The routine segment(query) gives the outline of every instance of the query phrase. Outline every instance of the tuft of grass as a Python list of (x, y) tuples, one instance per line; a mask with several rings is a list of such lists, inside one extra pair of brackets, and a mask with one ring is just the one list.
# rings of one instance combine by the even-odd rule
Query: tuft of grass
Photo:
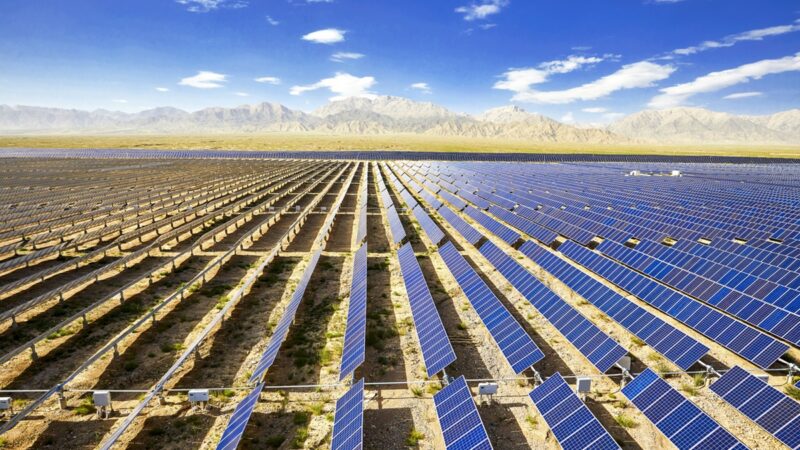
[(161, 349), (162, 352), (167, 353), (184, 350), (186, 346), (182, 343), (173, 343), (171, 344), (162, 344)]
[(525, 420), (532, 428), (536, 428), (538, 424), (538, 418), (530, 414), (526, 414)]
[(681, 390), (686, 393), (690, 396), (696, 396), (699, 392), (698, 388), (695, 385), (687, 383), (685, 383), (681, 385)]
[(785, 393), (796, 400), (800, 401), (800, 389), (793, 385), (787, 385), (784, 389)]
[(2, 437), (0, 437), (0, 448), (5, 448), (8, 444), (8, 442), (6, 438)]
[(467, 324), (465, 322), (461, 321), (457, 326), (459, 330), (467, 330), (468, 328)]
[(310, 414), (314, 416), (323, 414), (322, 413), (324, 408), (324, 403), (318, 402), (310, 405), (307, 410)]
[(631, 342), (634, 347), (641, 347), (645, 345), (645, 342), (641, 339), (639, 337), (633, 336), (632, 335)]
[(309, 415), (305, 412), (295, 412), (294, 415), (293, 419), (293, 423), (296, 425), (305, 425), (309, 423), (310, 419)]
[(413, 427), (410, 431), (408, 436), (406, 440), (406, 444), (410, 446), (417, 446), (421, 440), (425, 438), (425, 434), (419, 431), (414, 428)]
[(296, 432), (295, 437), (292, 443), (293, 448), (303, 448), (305, 442), (308, 438), (308, 431), (307, 427), (303, 426), (298, 428)]
[(421, 397), (423, 393), (423, 391), (420, 387), (414, 386), (413, 385), (410, 389), (412, 393), (415, 397)]
[(82, 400), (80, 405), (74, 409), (75, 414), (83, 416), (92, 414), (96, 412), (96, 409), (93, 404), (91, 399), (87, 398)]
[(619, 414), (614, 417), (616, 422), (621, 426), (625, 428), (634, 428), (638, 426), (638, 423), (634, 419), (623, 414)]

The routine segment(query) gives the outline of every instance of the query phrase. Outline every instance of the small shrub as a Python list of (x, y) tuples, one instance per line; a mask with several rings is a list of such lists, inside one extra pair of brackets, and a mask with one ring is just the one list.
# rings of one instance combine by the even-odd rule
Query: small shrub
[(410, 389), (412, 393), (415, 397), (421, 397), (423, 393), (423, 390), (420, 388), (416, 386), (412, 386)]
[(798, 388), (792, 385), (787, 385), (784, 389), (785, 393), (796, 400), (800, 401), (800, 388)]
[(309, 417), (307, 413), (303, 412), (296, 412), (294, 415), (293, 419), (293, 423), (296, 425), (306, 425), (309, 421)]
[(620, 414), (615, 417), (616, 422), (621, 426), (625, 428), (634, 428), (638, 426), (638, 424), (633, 418)]
[(296, 434), (293, 443), (293, 448), (303, 448), (305, 442), (308, 438), (308, 429), (305, 427), (299, 427), (296, 432)]
[(533, 428), (537, 427), (538, 423), (538, 419), (534, 416), (530, 414), (529, 414), (525, 416), (525, 421)]
[(417, 446), (419, 442), (425, 438), (424, 434), (413, 427), (410, 431), (408, 436), (406, 440), (406, 444), (410, 446)]

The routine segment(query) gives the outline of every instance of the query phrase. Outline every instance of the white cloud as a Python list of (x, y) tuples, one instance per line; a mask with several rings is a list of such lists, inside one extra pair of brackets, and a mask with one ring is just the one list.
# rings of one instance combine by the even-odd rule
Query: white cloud
[(112, 102), (122, 104), (127, 104), (128, 102), (128, 100), (124, 99), (112, 99)]
[(198, 13), (203, 13), (218, 9), (219, 8), (227, 8), (236, 9), (243, 8), (248, 6), (248, 2), (244, 0), (174, 0), (178, 3), (186, 6), (188, 11)]
[(245, 92), (235, 92), (234, 95), (241, 97), (249, 97), (249, 94)]
[(274, 85), (279, 85), (281, 82), (280, 78), (275, 77), (271, 76), (266, 76), (262, 77), (259, 77), (254, 79), (255, 82)]
[(571, 55), (564, 60), (555, 60), (542, 63), (536, 68), (529, 68), (511, 69), (503, 74), (505, 80), (499, 81), (493, 86), (495, 89), (510, 90), (518, 93), (530, 90), (531, 85), (540, 84), (546, 82), (551, 74), (564, 74), (578, 69), (583, 66), (602, 62), (605, 58), (597, 57), (587, 57)]
[(455, 9), (455, 12), (462, 14), (465, 21), (470, 21), (484, 19), (489, 16), (500, 12), (502, 8), (508, 5), (508, 0), (490, 0), (490, 1), (478, 4), (474, 3), (466, 6), (462, 6)]
[(155, 90), (159, 92), (168, 92), (169, 90), (168, 88), (164, 87), (156, 87)]
[(346, 60), (355, 60), (363, 58), (365, 55), (360, 53), (350, 52), (336, 52), (330, 57), (331, 61), (338, 62), (343, 62)]
[(483, 30), (488, 30), (497, 26), (497, 24), (493, 23), (488, 23), (484, 24), (481, 24), (477, 26)]
[[(594, 100), (605, 97), (619, 90), (650, 87), (656, 82), (667, 78), (676, 70), (674, 66), (657, 64), (647, 61), (642, 61), (623, 66), (615, 72), (592, 82), (574, 88), (557, 91), (537, 91), (529, 88), (517, 91), (512, 100), (526, 102), (556, 104), (564, 104), (582, 100)], [(496, 84), (496, 88), (503, 89)]]
[(323, 29), (312, 32), (302, 36), (302, 39), (308, 41), (321, 44), (332, 44), (344, 41), (345, 40), (344, 35), (346, 31), (333, 28)]
[(418, 90), (425, 94), (429, 94), (433, 92), (432, 91), (429, 85), (425, 82), (417, 82), (412, 84), (411, 83), (410, 88), (413, 89)]
[(326, 88), (336, 95), (329, 99), (333, 101), (351, 97), (365, 97), (370, 98), (376, 95), (368, 90), (377, 83), (373, 76), (358, 77), (345, 73), (337, 73), (332, 77), (323, 79), (314, 84), (303, 86), (293, 86), (290, 91), (290, 95), (300, 95), (305, 92)]
[(656, 108), (667, 108), (681, 105), (692, 96), (703, 93), (715, 92), (728, 87), (758, 79), (767, 75), (793, 71), (800, 71), (800, 53), (779, 59), (763, 60), (747, 64), (731, 69), (709, 73), (690, 82), (680, 84), (661, 89), (659, 94), (650, 101), (649, 106)]
[(708, 40), (697, 45), (674, 50), (672, 53), (678, 55), (690, 55), (711, 49), (718, 48), (731, 47), (742, 41), (760, 41), (767, 37), (775, 36), (800, 31), (800, 18), (792, 24), (776, 26), (759, 29), (750, 30), (745, 32), (727, 36), (718, 41)]
[(752, 91), (754, 92), (744, 92), (734, 93), (724, 96), (723, 99), (740, 99), (763, 96), (763, 92), (758, 92)]
[(604, 113), (608, 111), (606, 108), (600, 107), (589, 107), (587, 108), (583, 108), (582, 111), (588, 113), (593, 113), (597, 114), (598, 113)]
[(184, 78), (180, 80), (179, 85), (188, 86), (201, 89), (210, 89), (223, 87), (223, 83), (227, 82), (227, 75), (208, 71), (200, 71), (194, 76)]
[(268, 23), (273, 26), (275, 26), (280, 25), (280, 21), (279, 21), (275, 19), (269, 15), (266, 15), (265, 18)]
[(560, 118), (561, 122), (570, 124), (575, 122), (574, 116), (572, 112), (569, 112)]

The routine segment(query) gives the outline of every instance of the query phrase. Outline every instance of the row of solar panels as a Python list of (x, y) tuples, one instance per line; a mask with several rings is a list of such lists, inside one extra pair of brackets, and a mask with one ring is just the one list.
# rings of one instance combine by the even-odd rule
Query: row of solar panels
[[(793, 449), (800, 444), (800, 405), (757, 378), (736, 367), (722, 378), (726, 380), (740, 374), (737, 383), (746, 375), (749, 379), (751, 394), (747, 393), (747, 387), (740, 387), (738, 394), (728, 394), (728, 398), (721, 394), (722, 386), (727, 386), (721, 381), (714, 384), (711, 388), (737, 408), (746, 403), (750, 409), (742, 412)], [(673, 390), (673, 394), (665, 397), (664, 402), (671, 401), (671, 407), (682, 407), (671, 421), (678, 422), (677, 418), (684, 414), (682, 425), (685, 430), (682, 434), (674, 433), (669, 423), (660, 421), (673, 410), (666, 410), (666, 403), (662, 403), (659, 409), (649, 409), (650, 416), (663, 432), (680, 448), (694, 448), (699, 445), (705, 448), (745, 448), (742, 444), (698, 409)], [(490, 242), (486, 242), (480, 250), (520, 292), (530, 300), (542, 294), (548, 298), (548, 290), (537, 289), (540, 283), (519, 265)], [(655, 399), (639, 400), (638, 406), (645, 408)], [(761, 348), (760, 354), (774, 353), (779, 350)], [(561, 325), (574, 321), (581, 319), (568, 319)], [(570, 339), (576, 346), (581, 344)], [(761, 394), (762, 398), (758, 399), (756, 393)], [(623, 348), (619, 355), (626, 353)], [(527, 291), (534, 295), (525, 295)], [(574, 247), (583, 251), (580, 247)], [(765, 359), (771, 359), (771, 355)]]
[[(704, 324), (716, 325), (718, 333), (727, 329), (728, 333), (722, 338), (722, 343), (741, 355), (757, 363), (762, 367), (767, 367), (776, 361), (786, 350), (788, 346), (741, 324), (698, 303), (673, 291), (662, 292), (660, 298), (665, 300), (680, 298), (692, 307), (682, 309), (690, 312), (706, 308), (705, 314), (696, 314), (701, 319), (708, 315), (708, 319)], [(557, 236), (554, 232), (545, 230), (538, 225), (527, 221), (512, 212), (496, 207), (490, 208), (490, 212), (496, 213), (503, 212), (500, 216), (505, 219), (516, 219), (507, 221), (518, 228), (546, 243), (552, 242)], [(569, 269), (568, 264), (561, 262), (562, 271), (574, 272), (574, 275), (566, 280), (570, 287), (579, 287), (586, 293), (597, 289), (588, 289), (586, 284), (593, 285), (599, 289), (603, 289), (602, 284), (595, 282), (576, 270)], [(651, 297), (645, 297), (646, 302), (649, 298), (658, 298), (659, 286), (642, 286), (647, 281), (643, 279), (634, 279), (632, 274), (626, 274), (626, 287), (635, 286), (639, 292), (632, 292), (642, 297), (644, 291)], [(563, 246), (563, 250), (583, 253), (580, 248), (569, 242)], [(661, 342), (662, 348), (669, 344), (674, 344), (673, 340)], [(521, 249), (527, 248), (533, 250), (536, 246), (524, 245)], [(569, 273), (563, 273), (561, 278), (570, 277)], [(608, 292), (608, 296), (612, 296), (613, 292), (605, 288)], [(699, 347), (697, 353), (706, 352)], [(671, 360), (682, 355), (672, 355)], [(684, 360), (690, 359), (691, 351)], [(557, 257), (552, 264), (558, 264)], [(753, 344), (752, 339), (757, 340), (757, 344)], [(549, 257), (542, 253), (541, 258)], [(612, 266), (611, 270), (619, 270)], [(627, 315), (630, 318), (638, 316)], [(605, 241), (602, 245), (608, 245)], [(590, 253), (588, 257), (595, 255)], [(602, 304), (608, 305), (608, 301)], [(668, 304), (673, 305), (674, 301)]]

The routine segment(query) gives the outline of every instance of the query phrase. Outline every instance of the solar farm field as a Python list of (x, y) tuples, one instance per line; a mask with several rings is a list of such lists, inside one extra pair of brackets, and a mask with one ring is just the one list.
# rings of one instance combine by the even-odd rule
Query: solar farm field
[(686, 159), (573, 157), (554, 159), (460, 156), (366, 154), (202, 152), (41, 151), (32, 156), (16, 149), (0, 156), (0, 449), (233, 449), (237, 448), (430, 449), (800, 449), (800, 164), (766, 164), (753, 159), (692, 162)]

